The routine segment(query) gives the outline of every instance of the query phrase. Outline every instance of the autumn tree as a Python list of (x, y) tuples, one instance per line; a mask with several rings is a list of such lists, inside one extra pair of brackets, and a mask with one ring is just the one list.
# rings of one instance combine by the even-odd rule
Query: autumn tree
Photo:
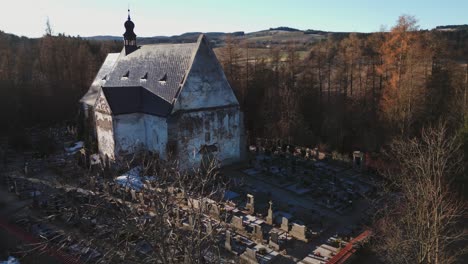
[(378, 72), (385, 75), (385, 85), (382, 93), (381, 104), (381, 109), (383, 114), (383, 118), (389, 123), (389, 127), (401, 133), (408, 133), (421, 109), (424, 98), (421, 94), (421, 90), (425, 85), (418, 82), (416, 77), (421, 69), (418, 61), (422, 46), (417, 32), (418, 28), (417, 22), (414, 17), (405, 15), (399, 17), (398, 22), (385, 36), (385, 40), (381, 48), (383, 62)]

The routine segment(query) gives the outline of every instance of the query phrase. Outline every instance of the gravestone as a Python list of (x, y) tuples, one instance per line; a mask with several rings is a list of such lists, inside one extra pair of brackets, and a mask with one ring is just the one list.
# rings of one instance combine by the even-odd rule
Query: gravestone
[(250, 194), (247, 194), (247, 198), (248, 200), (246, 206), (246, 208), (249, 213), (250, 214), (254, 214), (255, 210), (254, 209), (254, 196)]
[(233, 226), (235, 228), (242, 231), (244, 230), (242, 219), (242, 218), (237, 216), (233, 216), (232, 221), (231, 219), (231, 223)]
[(136, 193), (134, 189), (133, 189), (129, 192), (131, 192), (132, 201), (136, 201), (137, 197), (136, 199)]
[(279, 251), (280, 249), (279, 238), (279, 234), (276, 232), (271, 232), (270, 235), (269, 246), (271, 246), (274, 250)]
[(254, 224), (253, 227), (254, 227), (253, 231), (253, 235), (255, 239), (261, 242), (262, 240), (263, 242), (263, 234), (262, 227), (260, 225)]
[(258, 263), (258, 261), (256, 255), (256, 250), (251, 248), (246, 248), (246, 249), (243, 255), (244, 255), (249, 264), (254, 264)]
[(307, 243), (308, 241), (308, 239), (306, 237), (306, 232), (307, 228), (303, 225), (298, 225), (300, 224), (293, 223), (292, 228), (290, 234), (290, 235), (299, 240), (303, 241)]
[(144, 205), (145, 204), (144, 197), (143, 193), (141, 191), (139, 194), (139, 198), (141, 205)]
[(281, 230), (288, 232), (289, 230), (289, 220), (287, 218), (283, 217), (282, 216)]

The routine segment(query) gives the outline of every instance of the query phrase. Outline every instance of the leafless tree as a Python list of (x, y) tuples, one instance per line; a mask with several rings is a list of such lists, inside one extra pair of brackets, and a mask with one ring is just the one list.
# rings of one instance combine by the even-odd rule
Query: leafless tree
[(383, 217), (376, 224), (378, 242), (376, 247), (377, 251), (384, 259), (386, 263), (455, 263), (460, 256), (467, 251), (466, 245), (467, 231), (461, 222), (466, 214), (464, 201), (458, 198), (452, 189), (451, 180), (458, 174), (462, 172), (462, 156), (457, 138), (449, 135), (444, 123), (437, 126), (423, 129), (421, 137), (408, 140), (395, 140), (391, 145), (390, 151), (387, 153), (392, 165), (386, 170), (384, 174), (390, 183), (389, 205), (382, 209)]

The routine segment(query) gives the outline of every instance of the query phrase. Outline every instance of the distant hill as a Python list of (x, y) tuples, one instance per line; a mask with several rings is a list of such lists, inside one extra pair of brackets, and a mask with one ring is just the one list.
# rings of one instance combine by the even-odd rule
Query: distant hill
[[(242, 31), (234, 32), (210, 32), (204, 33), (210, 40), (213, 46), (218, 47), (223, 46), (227, 35), (230, 35), (236, 37), (243, 37), (243, 39), (254, 45), (263, 46), (273, 45), (287, 42), (304, 43), (312, 43), (322, 38), (330, 32), (315, 30), (307, 30), (305, 31), (288, 27), (277, 27), (259, 31), (256, 32), (246, 33)], [(170, 36), (138, 37), (138, 44), (144, 44), (169, 43), (184, 43), (195, 42), (202, 32), (188, 32), (180, 35)], [(98, 36), (86, 37), (86, 39), (101, 41), (118, 41), (122, 40), (122, 36), (115, 36), (102, 35)]]
[[(234, 32), (208, 32), (203, 34), (207, 35), (214, 47), (222, 47), (225, 43), (226, 36), (229, 35), (236, 37), (242, 37), (243, 41), (247, 41), (252, 47), (263, 48), (270, 47), (275, 45), (289, 43), (302, 44), (304, 49), (316, 42), (326, 38), (331, 35), (338, 39), (341, 39), (348, 36), (350, 32), (334, 32), (311, 29), (304, 30), (283, 26), (247, 33), (242, 31)], [(168, 36), (138, 37), (138, 44), (144, 44), (169, 43), (186, 43), (195, 42), (202, 32), (188, 32), (180, 35)], [(445, 25), (434, 28), (433, 30), (448, 32), (463, 32), (468, 31), (468, 25)], [(104, 35), (102, 36), (95, 36), (85, 38), (100, 41), (121, 41), (123, 36), (110, 36)]]
[(464, 30), (468, 30), (468, 24), (463, 24), (465, 25), (450, 25), (438, 26), (434, 29), (436, 30), (445, 31), (455, 31)]

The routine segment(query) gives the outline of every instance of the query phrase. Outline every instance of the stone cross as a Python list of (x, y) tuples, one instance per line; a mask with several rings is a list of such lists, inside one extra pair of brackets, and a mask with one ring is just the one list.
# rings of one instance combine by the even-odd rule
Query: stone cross
[(266, 223), (270, 225), (273, 225), (273, 216), (272, 205), (272, 201), (269, 201), (269, 205), (268, 214), (266, 219)]

